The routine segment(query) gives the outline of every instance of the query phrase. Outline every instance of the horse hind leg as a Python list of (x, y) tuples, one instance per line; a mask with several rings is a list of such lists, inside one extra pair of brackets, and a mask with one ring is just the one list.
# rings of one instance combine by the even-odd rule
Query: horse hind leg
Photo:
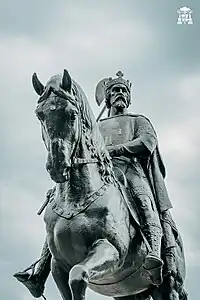
[[(164, 277), (163, 283), (157, 288), (155, 288), (152, 292), (152, 296), (153, 300), (181, 300), (183, 299), (179, 298), (179, 294), (175, 288), (175, 280), (173, 276), (166, 276), (168, 277)], [(184, 299), (182, 300), (188, 300), (186, 299), (188, 298)]]
[(99, 280), (103, 278), (107, 274), (113, 271), (118, 267), (119, 263), (119, 253), (115, 247), (106, 239), (100, 239), (94, 243), (85, 260), (80, 263), (76, 265), (70, 270), (69, 277), (69, 286), (71, 290), (72, 294), (72, 300), (83, 300), (85, 297), (85, 292), (87, 284), (90, 280)]
[[(150, 297), (148, 290), (147, 292), (143, 292), (139, 294), (133, 295), (122, 297), (116, 297), (113, 299), (118, 300), (150, 300), (152, 299), (151, 296)], [(158, 300), (160, 300), (159, 298)]]
[(53, 257), (51, 264), (51, 269), (53, 278), (58, 288), (63, 300), (72, 300), (72, 297), (68, 282), (69, 274), (69, 272), (65, 271), (55, 259)]

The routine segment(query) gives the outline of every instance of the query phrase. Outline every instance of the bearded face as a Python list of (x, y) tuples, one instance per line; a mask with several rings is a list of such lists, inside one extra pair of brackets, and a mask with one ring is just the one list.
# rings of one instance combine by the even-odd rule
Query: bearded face
[(118, 84), (113, 86), (110, 91), (110, 102), (111, 106), (116, 108), (119, 109), (123, 109), (128, 107), (129, 103), (129, 92), (126, 86), (122, 84)]

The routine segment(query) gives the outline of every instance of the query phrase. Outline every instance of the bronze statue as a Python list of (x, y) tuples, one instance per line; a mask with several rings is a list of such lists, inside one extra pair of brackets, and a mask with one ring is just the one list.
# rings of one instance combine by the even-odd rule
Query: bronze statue
[[(80, 86), (71, 77), (65, 69), (63, 75), (54, 75), (44, 86), (34, 73), (33, 82), (34, 89), (40, 96), (36, 110), (36, 114), (42, 125), (42, 137), (48, 152), (46, 168), (56, 185), (53, 189), (48, 192), (46, 201), (39, 213), (46, 207), (44, 218), (46, 226), (47, 236), (40, 259), (22, 272), (18, 272), (14, 276), (27, 287), (33, 296), (37, 298), (43, 296), (44, 286), (50, 271), (64, 300), (82, 300), (85, 296), (85, 290), (87, 286), (100, 294), (123, 300), (147, 300), (151, 297), (155, 300), (187, 300), (187, 294), (184, 288), (185, 266), (183, 247), (180, 235), (170, 214), (169, 210), (172, 206), (167, 194), (164, 182), (165, 168), (159, 152), (157, 139), (155, 131), (149, 120), (144, 116), (131, 114), (127, 112), (131, 97), (131, 83), (123, 78), (123, 74), (119, 71), (116, 78), (106, 78), (100, 81), (96, 90), (96, 100), (99, 105), (104, 98), (109, 111), (108, 116), (97, 124), (86, 97)], [(31, 275), (26, 271), (32, 270)]]

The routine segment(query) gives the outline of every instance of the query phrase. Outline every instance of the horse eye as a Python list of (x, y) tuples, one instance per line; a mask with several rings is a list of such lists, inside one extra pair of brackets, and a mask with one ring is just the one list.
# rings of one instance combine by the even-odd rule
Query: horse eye
[(71, 114), (71, 120), (73, 120), (73, 122), (76, 118), (77, 114), (74, 110)]

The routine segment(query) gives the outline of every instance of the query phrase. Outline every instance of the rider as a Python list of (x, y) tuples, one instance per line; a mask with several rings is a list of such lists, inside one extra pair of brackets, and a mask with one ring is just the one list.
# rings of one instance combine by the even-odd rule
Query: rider
[[(176, 229), (169, 213), (169, 210), (172, 206), (168, 197), (164, 182), (165, 173), (165, 169), (157, 147), (157, 139), (156, 134), (149, 120), (145, 117), (141, 115), (135, 115), (127, 113), (127, 109), (130, 104), (131, 92), (131, 83), (123, 79), (123, 73), (117, 72), (117, 78), (105, 80), (104, 91), (107, 107), (109, 110), (109, 117), (100, 122), (100, 129), (105, 139), (105, 142), (115, 168), (119, 168), (125, 175), (128, 185), (137, 208), (140, 219), (141, 229), (151, 249), (145, 260), (144, 265), (147, 269), (158, 268), (162, 269), (163, 262), (160, 257), (161, 249), (161, 241), (164, 230), (166, 248), (171, 249), (175, 246), (174, 237), (171, 228)], [(27, 287), (33, 296), (37, 298), (43, 295), (45, 283), (50, 272), (51, 255), (46, 241), (45, 241), (40, 259), (28, 268), (22, 272), (18, 272), (14, 276)], [(53, 196), (54, 190), (50, 190), (47, 194), (47, 198)], [(157, 286), (161, 281), (161, 274), (159, 279), (153, 283)], [(32, 269), (31, 276), (27, 271)], [(173, 259), (171, 252), (169, 257)], [(36, 263), (38, 268), (35, 269)], [(166, 227), (168, 231), (166, 235)], [(169, 266), (171, 262), (169, 259)]]
[[(162, 253), (167, 264), (167, 271), (172, 271), (174, 267), (174, 249), (176, 244), (175, 239), (178, 233), (169, 211), (172, 206), (168, 196), (164, 181), (165, 173), (165, 168), (158, 149), (158, 143), (156, 133), (151, 123), (145, 116), (127, 113), (127, 109), (130, 105), (131, 95), (131, 83), (123, 78), (123, 73), (119, 71), (116, 78), (108, 78), (100, 81), (101, 86), (103, 91), (99, 95), (103, 93), (106, 100), (106, 105), (108, 109), (108, 118), (101, 120), (99, 127), (104, 139), (113, 163), (114, 169), (119, 169), (125, 177), (132, 196), (132, 200), (129, 206), (131, 210), (134, 209), (134, 203), (137, 208), (142, 232), (151, 249), (145, 260), (144, 265), (147, 269), (160, 268), (160, 276), (153, 283), (157, 285), (161, 282), (161, 274), (163, 262), (161, 258), (161, 241), (163, 241)], [(98, 96), (96, 92), (97, 103), (99, 103)]]

